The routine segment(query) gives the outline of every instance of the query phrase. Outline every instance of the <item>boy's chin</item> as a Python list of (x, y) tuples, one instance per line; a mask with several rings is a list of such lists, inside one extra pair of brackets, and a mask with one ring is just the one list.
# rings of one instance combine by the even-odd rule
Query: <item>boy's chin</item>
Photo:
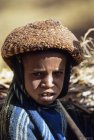
[(52, 104), (55, 100), (55, 99), (50, 100), (52, 99), (48, 100), (50, 99), (44, 99), (40, 101), (39, 104), (42, 105), (48, 105)]

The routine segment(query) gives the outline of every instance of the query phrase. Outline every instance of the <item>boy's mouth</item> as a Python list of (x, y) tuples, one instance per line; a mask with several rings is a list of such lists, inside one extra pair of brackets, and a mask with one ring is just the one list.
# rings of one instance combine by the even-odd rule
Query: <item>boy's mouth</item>
[(41, 93), (40, 96), (41, 101), (45, 102), (49, 102), (53, 101), (54, 98), (56, 94), (53, 92), (44, 92), (46, 93)]
[(42, 92), (41, 97), (48, 97), (56, 95), (54, 94), (56, 93), (51, 93), (45, 92), (47, 93), (43, 93)]

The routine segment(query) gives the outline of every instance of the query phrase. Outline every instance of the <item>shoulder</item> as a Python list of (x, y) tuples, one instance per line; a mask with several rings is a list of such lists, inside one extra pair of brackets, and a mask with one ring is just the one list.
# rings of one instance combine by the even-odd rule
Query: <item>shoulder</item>
[(19, 134), (20, 129), (23, 129), (24, 125), (29, 122), (29, 119), (27, 114), (24, 109), (23, 109), (19, 107), (14, 106), (11, 113), (9, 120), (9, 132), (15, 132), (16, 134), (17, 130)]
[(24, 111), (26, 110), (20, 107), (16, 107), (16, 106), (14, 107), (13, 108), (9, 121), (9, 137), (10, 137), (14, 140), (15, 138), (19, 140), (22, 139), (26, 139), (28, 138), (29, 140), (29, 135), (31, 138), (31, 134), (33, 138), (34, 137), (33, 135), (33, 131), (32, 131), (34, 128), (34, 126), (32, 122), (31, 122), (29, 117), (26, 111)]
[(9, 120), (9, 128), (12, 127), (14, 127), (11, 129), (15, 128), (13, 129), (24, 129), (22, 128), (27, 127), (33, 125), (27, 112), (25, 109), (20, 107), (14, 106), (11, 113)]
[(19, 119), (19, 121), (26, 118), (28, 116), (25, 110), (26, 109), (24, 109), (20, 107), (14, 106), (12, 109), (10, 118), (11, 120), (12, 121), (15, 117), (15, 121), (18, 121)]

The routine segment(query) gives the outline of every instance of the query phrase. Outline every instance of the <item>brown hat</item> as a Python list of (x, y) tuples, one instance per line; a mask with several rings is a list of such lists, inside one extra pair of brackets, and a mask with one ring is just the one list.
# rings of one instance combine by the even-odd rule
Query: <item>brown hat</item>
[(28, 24), (25, 26), (17, 28), (10, 33), (7, 37), (3, 45), (1, 50), (1, 54), (7, 64), (9, 65), (9, 61), (11, 61), (12, 56), (16, 55), (17, 54), (21, 54), (27, 52), (39, 50), (47, 50), (51, 48), (53, 48), (67, 51), (71, 56), (75, 64), (75, 65), (80, 63), (81, 62), (83, 57), (82, 58), (82, 53), (79, 41), (77, 39), (72, 32), (67, 29), (66, 27), (62, 26), (62, 24), (60, 22), (52, 20), (47, 20), (45, 21), (41, 21)]

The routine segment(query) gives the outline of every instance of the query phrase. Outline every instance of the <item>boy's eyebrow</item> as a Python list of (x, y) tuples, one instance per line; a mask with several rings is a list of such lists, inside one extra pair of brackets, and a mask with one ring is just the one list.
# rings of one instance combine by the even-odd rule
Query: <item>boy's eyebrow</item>
[(64, 71), (64, 69), (56, 69), (58, 70), (53, 70), (56, 71)]
[[(44, 71), (45, 72), (47, 70), (43, 69), (33, 69), (34, 72), (40, 71)], [(54, 71), (64, 71), (64, 69), (57, 69), (59, 68), (52, 70)]]
[(41, 69), (33, 69), (32, 73), (33, 72), (45, 72), (47, 70)]
[(59, 72), (63, 73), (64, 71), (64, 69), (59, 69), (57, 70), (52, 71), (55, 72)]

